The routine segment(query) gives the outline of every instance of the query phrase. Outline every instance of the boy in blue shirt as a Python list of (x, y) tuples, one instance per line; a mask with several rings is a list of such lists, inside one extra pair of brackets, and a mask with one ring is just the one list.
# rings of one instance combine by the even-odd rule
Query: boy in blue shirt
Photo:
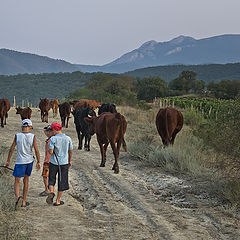
[(71, 166), (72, 154), (73, 147), (71, 138), (62, 133), (62, 126), (58, 123), (55, 122), (51, 124), (51, 128), (54, 133), (50, 139), (49, 148), (49, 153), (51, 154), (49, 168), (49, 181), (48, 181), (50, 193), (46, 200), (48, 204), (52, 204), (54, 196), (55, 196), (54, 192), (54, 188), (56, 181), (56, 176), (58, 173), (58, 190), (56, 202), (52, 205), (57, 206), (65, 204), (61, 199), (63, 192), (64, 191), (69, 189), (68, 176), (68, 170)]

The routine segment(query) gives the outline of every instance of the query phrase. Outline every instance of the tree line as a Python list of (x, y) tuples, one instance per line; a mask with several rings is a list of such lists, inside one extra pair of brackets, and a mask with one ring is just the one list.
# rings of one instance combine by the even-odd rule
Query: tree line
[(234, 99), (238, 97), (240, 93), (240, 81), (236, 80), (223, 80), (217, 83), (211, 81), (208, 85), (204, 80), (196, 80), (197, 73), (192, 71), (183, 71), (179, 76), (168, 83), (160, 77), (135, 78), (130, 76), (122, 75), (114, 75), (99, 73), (85, 83), (85, 87), (77, 89), (70, 93), (67, 97), (68, 99), (89, 98), (104, 102), (111, 102), (117, 104), (135, 105), (140, 101), (150, 102), (155, 98), (171, 96), (177, 96), (189, 94), (191, 93), (204, 96), (210, 96), (223, 99)]
[(197, 80), (197, 73), (193, 71), (182, 71), (178, 77), (168, 82), (160, 77), (148, 77), (140, 78), (128, 75), (99, 73), (85, 73), (77, 71), (72, 73), (55, 73), (33, 74), (21, 74), (9, 76), (5, 75), (0, 75), (0, 98), (8, 98), (11, 100), (15, 96), (17, 101), (17, 105), (21, 105), (22, 101), (29, 102), (34, 106), (38, 106), (39, 98), (57, 98), (62, 99), (67, 97), (73, 99), (84, 98), (95, 99), (101, 101), (114, 103), (118, 104), (135, 105), (139, 103), (150, 102), (156, 97), (177, 96), (192, 93), (226, 99), (235, 99), (239, 94), (240, 84), (240, 80), (223, 80), (219, 82), (213, 82), (207, 83), (202, 80)]

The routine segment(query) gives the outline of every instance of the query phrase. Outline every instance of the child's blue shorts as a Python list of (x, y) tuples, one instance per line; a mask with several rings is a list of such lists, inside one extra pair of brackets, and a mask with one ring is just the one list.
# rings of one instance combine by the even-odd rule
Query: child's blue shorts
[(31, 163), (25, 164), (15, 164), (13, 175), (13, 176), (18, 177), (24, 177), (24, 175), (30, 176), (32, 171), (33, 163), (32, 161)]

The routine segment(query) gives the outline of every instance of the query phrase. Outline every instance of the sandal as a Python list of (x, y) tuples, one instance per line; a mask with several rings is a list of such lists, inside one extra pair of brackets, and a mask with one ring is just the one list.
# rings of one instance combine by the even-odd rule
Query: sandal
[(21, 207), (23, 202), (23, 198), (20, 196), (19, 196), (15, 204), (15, 210), (17, 210)]
[(46, 201), (48, 204), (53, 204), (53, 200), (55, 196), (56, 195), (52, 192), (48, 194)]
[(30, 205), (29, 201), (28, 203), (27, 201), (25, 205), (22, 204), (21, 207), (26, 207)]
[(59, 206), (64, 204), (64, 201), (60, 201), (60, 204), (57, 204), (56, 202), (52, 205), (55, 206)]
[(39, 196), (48, 196), (49, 193), (45, 191), (44, 191), (40, 193)]

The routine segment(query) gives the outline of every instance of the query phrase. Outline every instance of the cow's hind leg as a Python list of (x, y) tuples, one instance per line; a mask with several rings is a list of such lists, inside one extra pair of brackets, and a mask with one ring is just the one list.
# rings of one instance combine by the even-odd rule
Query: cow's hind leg
[(6, 113), (5, 116), (4, 125), (6, 125), (6, 120), (8, 117), (8, 113)]
[(80, 129), (77, 127), (76, 126), (76, 130), (78, 138), (79, 144), (78, 145), (78, 149), (82, 149), (81, 140), (81, 136)]
[(118, 159), (120, 146), (121, 146), (121, 142), (119, 141), (117, 145), (117, 149), (114, 142), (112, 141), (110, 141), (110, 142), (113, 152), (115, 160), (112, 170), (114, 170), (114, 173), (117, 173), (115, 174), (119, 173)]
[(44, 122), (48, 123), (48, 112), (45, 112), (44, 115)]
[(104, 144), (105, 145), (101, 144), (98, 140), (99, 144), (102, 157), (102, 161), (101, 162), (100, 167), (105, 167), (106, 159), (106, 153), (109, 142), (108, 142)]
[(67, 117), (66, 129), (67, 128), (68, 128), (69, 117)]
[(79, 134), (80, 137), (79, 142), (79, 146), (80, 148), (78, 149), (82, 149), (82, 145), (84, 144), (82, 144), (84, 136), (81, 132), (81, 130)]
[(41, 118), (42, 122), (44, 122), (44, 118), (42, 110), (41, 111)]
[(180, 130), (176, 128), (174, 131), (170, 140), (170, 144), (173, 145), (174, 143), (174, 142), (176, 135), (181, 129)]
[(85, 142), (84, 146), (85, 150), (90, 151), (90, 144), (91, 136), (90, 135), (86, 135), (85, 138)]
[(1, 117), (1, 127), (4, 128), (4, 117)]
[(65, 127), (65, 117), (61, 117), (62, 125), (62, 127)]
[(126, 152), (128, 152), (126, 143), (124, 138), (123, 136), (123, 140), (122, 144), (125, 151)]
[(101, 144), (99, 143), (101, 153), (102, 159), (100, 166), (101, 167), (105, 167), (106, 158), (105, 157), (105, 153), (106, 155), (103, 144)]

